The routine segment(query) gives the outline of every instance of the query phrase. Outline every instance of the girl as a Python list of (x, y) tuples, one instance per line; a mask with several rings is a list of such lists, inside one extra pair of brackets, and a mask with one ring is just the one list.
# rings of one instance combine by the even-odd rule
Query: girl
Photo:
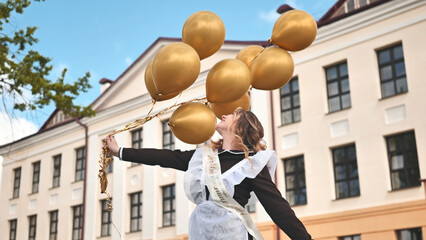
[(107, 143), (113, 155), (118, 157), (122, 160), (165, 167), (185, 171), (184, 184), (187, 197), (197, 205), (190, 217), (189, 226), (189, 240), (210, 239), (224, 240), (229, 239), (236, 240), (263, 239), (243, 207), (249, 204), (253, 204), (258, 199), (274, 222), (293, 240), (309, 240), (311, 237), (301, 222), (295, 215), (289, 204), (281, 195), (272, 180), (274, 175), (277, 161), (275, 151), (267, 151), (263, 140), (264, 132), (262, 125), (252, 112), (247, 112), (239, 108), (232, 114), (222, 116), (221, 122), (217, 124), (216, 129), (223, 138), (216, 142), (212, 141), (212, 147), (188, 151), (157, 149), (142, 149), (120, 148), (112, 137), (107, 137)]

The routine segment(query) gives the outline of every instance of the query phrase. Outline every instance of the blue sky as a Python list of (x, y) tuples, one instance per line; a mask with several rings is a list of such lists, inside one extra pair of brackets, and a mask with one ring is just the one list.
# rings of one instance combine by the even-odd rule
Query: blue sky
[[(338, 0), (277, 0), (257, 1), (252, 0), (216, 1), (158, 1), (124, 0), (117, 1), (105, 0), (93, 0), (89, 1), (77, 0), (68, 1), (62, 0), (47, 0), (43, 2), (33, 2), (31, 6), (26, 9), (23, 15), (14, 15), (13, 20), (18, 29), (28, 26), (39, 26), (35, 35), (40, 41), (33, 47), (45, 56), (51, 57), (54, 68), (51, 74), (51, 79), (57, 79), (62, 69), (66, 67), (68, 71), (66, 80), (70, 82), (82, 76), (88, 71), (92, 74), (90, 81), (93, 87), (88, 93), (83, 93), (76, 102), (86, 105), (90, 104), (100, 93), (99, 80), (104, 77), (114, 80), (140, 55), (159, 37), (181, 37), (181, 33), (184, 22), (191, 14), (201, 10), (209, 10), (219, 15), (225, 24), (226, 32), (226, 40), (266, 40), (270, 37), (275, 20), (280, 16), (275, 12), (279, 6), (286, 3), (297, 9), (305, 10), (317, 20)], [(34, 124), (36, 129), (42, 125), (55, 108), (51, 106), (34, 112), (16, 113), (17, 117), (25, 119), (30, 123)], [(22, 123), (18, 128), (27, 128)]]

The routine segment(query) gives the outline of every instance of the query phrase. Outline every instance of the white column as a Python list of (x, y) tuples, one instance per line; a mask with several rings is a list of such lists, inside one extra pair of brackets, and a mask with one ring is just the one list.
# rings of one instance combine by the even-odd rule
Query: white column
[[(190, 202), (187, 198), (184, 189), (184, 171), (176, 171), (176, 183), (175, 187), (176, 191), (176, 235), (188, 234), (188, 226), (191, 209), (190, 206)], [(193, 149), (193, 145), (189, 145), (184, 143), (176, 138), (175, 139), (175, 148), (183, 151)]]
[(99, 146), (99, 137), (96, 135), (89, 135), (88, 141), (87, 152), (87, 171), (85, 204), (85, 210), (84, 235), (84, 239), (96, 239), (96, 234), (95, 230), (98, 229), (97, 226), (96, 217), (101, 215), (96, 210), (98, 209), (96, 192), (101, 190), (97, 189), (98, 171), (98, 161), (100, 151)]
[[(125, 176), (126, 166), (125, 162), (121, 162), (118, 158), (114, 157), (112, 186), (113, 190), (112, 195), (113, 200), (112, 204), (113, 206), (112, 217), (112, 221), (115, 225), (122, 236), (124, 236), (125, 232), (125, 221), (128, 219), (124, 219), (126, 208), (125, 209), (127, 197), (125, 186)], [(125, 134), (118, 134), (114, 136), (118, 144), (124, 144), (119, 146), (124, 146), (125, 140)], [(111, 236), (113, 240), (119, 240), (120, 238), (118, 233), (114, 226), (110, 227)]]
[(191, 209), (190, 206), (190, 202), (187, 198), (185, 193), (184, 190), (183, 184), (184, 172), (180, 171), (177, 171), (176, 176), (176, 234), (179, 235), (188, 234), (188, 226)]
[[(157, 210), (160, 206), (161, 201), (157, 198), (158, 194), (158, 183), (157, 176), (158, 166), (154, 166), (144, 165), (143, 184), (144, 182), (143, 191), (143, 211), (142, 234), (142, 239), (156, 239), (157, 233)], [(143, 144), (144, 148), (157, 148), (161, 147), (162, 137), (162, 126), (160, 120), (154, 119), (144, 126), (143, 135), (144, 142)]]
[[(253, 89), (251, 92), (251, 104), (252, 102), (251, 109), (252, 111), (257, 117), (261, 123), (264, 129), (264, 139), (267, 143), (268, 149), (272, 149), (272, 128), (275, 126), (271, 126), (271, 122), (270, 99), (270, 91), (265, 91)], [(257, 203), (256, 206), (257, 222), (266, 222), (271, 221), (271, 219), (264, 209), (261, 204)], [(274, 104), (280, 104), (275, 102), (274, 102)]]

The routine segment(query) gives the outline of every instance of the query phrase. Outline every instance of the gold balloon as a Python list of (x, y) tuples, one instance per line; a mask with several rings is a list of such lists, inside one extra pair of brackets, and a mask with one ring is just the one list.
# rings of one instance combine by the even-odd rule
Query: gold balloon
[(280, 88), (289, 82), (293, 74), (294, 68), (294, 63), (292, 58), (289, 53), (282, 49), (278, 47), (271, 47), (264, 50), (253, 62), (250, 70), (251, 72), (252, 86), (257, 89), (266, 90), (272, 90)]
[(236, 57), (236, 59), (238, 59), (242, 61), (244, 63), (250, 68), (251, 64), (253, 60), (264, 48), (260, 46), (254, 45), (250, 45), (241, 50)]
[(152, 74), (155, 87), (158, 91), (158, 93), (165, 95), (180, 93), (194, 83), (198, 76), (200, 71), (200, 60), (196, 51), (190, 46), (184, 43), (176, 42), (177, 43), (172, 43), (162, 48), (157, 54), (153, 61), (152, 70)]
[(208, 11), (200, 11), (193, 14), (188, 18), (184, 24), (182, 31), (182, 41), (188, 44), (194, 48), (197, 52), (201, 60), (212, 55), (221, 48), (224, 42), (225, 38), (225, 28), (224, 24), (218, 15), (212, 12)]
[(310, 45), (315, 39), (317, 32), (317, 26), (316, 22), (312, 16), (308, 13), (304, 11), (300, 10), (291, 10), (281, 15), (275, 23), (273, 28), (272, 35), (271, 39), (272, 43), (284, 49), (291, 51), (298, 51), (304, 49)]
[(238, 107), (242, 107), (245, 111), (248, 111), (250, 107), (250, 98), (248, 92), (241, 97), (241, 98), (236, 101), (228, 103), (213, 103), (212, 102), (211, 107), (217, 118), (221, 119), (222, 115), (228, 115), (234, 112)]
[(177, 138), (186, 143), (191, 144), (199, 144), (204, 142), (210, 139), (213, 135), (215, 131), (216, 123), (216, 119), (215, 115), (211, 109), (204, 104), (198, 103), (189, 103), (179, 107), (179, 108), (175, 110), (170, 119), (169, 125), (173, 133)]
[(170, 99), (178, 95), (180, 94), (178, 93), (166, 95), (159, 94), (159, 93), (155, 87), (153, 80), (152, 73), (152, 65), (153, 61), (151, 61), (146, 68), (144, 78), (146, 87), (152, 99), (157, 101), (161, 101), (165, 100)]
[(231, 102), (235, 101), (242, 97), (248, 90), (250, 86), (250, 71), (246, 65), (241, 61), (237, 59), (225, 59), (215, 64), (211, 69), (207, 76), (206, 83), (206, 92), (207, 100), (212, 103), (216, 103)]

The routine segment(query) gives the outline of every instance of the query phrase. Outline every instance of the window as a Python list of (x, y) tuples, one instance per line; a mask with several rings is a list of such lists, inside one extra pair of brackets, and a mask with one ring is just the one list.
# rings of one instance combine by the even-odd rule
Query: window
[(256, 210), (256, 204), (250, 204), (252, 205), (248, 205), (247, 204), (246, 209), (249, 213), (254, 213)]
[(58, 155), (53, 157), (53, 177), (52, 188), (55, 188), (60, 186), (60, 182), (61, 168), (61, 155)]
[(32, 189), (32, 193), (37, 193), (39, 190), (40, 171), (40, 161), (33, 163), (33, 172)]
[[(142, 148), (142, 141), (143, 143), (142, 134), (142, 128), (135, 130), (131, 132), (132, 138), (132, 148)], [(139, 165), (141, 164), (132, 162), (131, 165), (132, 166)]]
[(36, 238), (36, 231), (37, 219), (37, 215), (31, 215), (33, 216), (29, 216), (29, 240), (35, 240)]
[(298, 78), (296, 77), (284, 86), (285, 87), (280, 88), (281, 120), (282, 125), (298, 122), (301, 120), (300, 108), (299, 93)]
[(386, 137), (387, 146), (391, 180), (392, 189), (401, 189), (409, 187), (422, 185), (419, 181), (420, 177), (415, 137), (414, 132), (408, 132), (392, 136)]
[(143, 230), (142, 229), (142, 192), (138, 192), (130, 195), (130, 200), (131, 202), (130, 207), (130, 232), (139, 231)]
[(329, 112), (334, 112), (349, 108), (351, 107), (350, 91), (349, 84), (347, 64), (346, 62), (325, 68), (326, 74), (327, 90), (328, 100)]
[(358, 9), (364, 6), (368, 5), (369, 2), (371, 2), (371, 0), (348, 0), (346, 3), (346, 12), (350, 12), (356, 9)]
[(402, 43), (379, 51), (377, 51), (381, 88), (382, 98), (390, 97), (396, 95), (407, 92), (408, 90), (405, 67), (404, 56), (402, 47)]
[(360, 195), (359, 183), (358, 174), (356, 152), (355, 145), (352, 145), (343, 147), (332, 149), (334, 168), (335, 183), (336, 193), (336, 198), (338, 199), (356, 196)]
[(17, 224), (17, 219), (12, 219), (14, 220), (9, 220), (10, 231), (9, 232), (9, 240), (16, 240)]
[(299, 156), (299, 157), (289, 158), (284, 160), (285, 181), (286, 185), (286, 198), (291, 206), (307, 204), (306, 190), (305, 177), (304, 156)]
[(49, 240), (57, 240), (58, 218), (58, 210), (54, 211), (49, 212), (50, 216), (50, 225), (49, 236)]
[(339, 237), (339, 240), (361, 240), (361, 236), (359, 235), (351, 235), (353, 236), (349, 236)]
[(175, 207), (176, 209), (175, 200), (175, 184), (167, 186), (162, 187), (163, 197), (163, 226), (174, 226), (175, 224)]
[(102, 200), (101, 203), (102, 207), (101, 218), (101, 236), (110, 236), (111, 215), (111, 213), (108, 209), (108, 200)]
[(167, 149), (174, 150), (174, 138), (171, 130), (168, 124), (168, 120), (167, 122), (163, 122), (162, 127), (163, 125), (163, 149)]
[(422, 240), (422, 231), (420, 227), (418, 228), (406, 229), (402, 230), (398, 230), (397, 233), (397, 239), (400, 240)]
[(20, 167), (15, 169), (14, 170), (14, 177), (13, 194), (13, 198), (17, 198), (19, 197), (20, 183), (21, 173), (21, 169)]
[(76, 164), (75, 177), (75, 181), (77, 181), (84, 180), (84, 176), (85, 154), (85, 149), (86, 148), (82, 147), (78, 149), (76, 149)]
[(81, 240), (82, 238), (82, 227), (83, 221), (82, 217), (83, 213), (83, 207), (82, 205), (78, 205), (78, 206), (73, 207), (73, 227), (72, 236), (72, 240)]

